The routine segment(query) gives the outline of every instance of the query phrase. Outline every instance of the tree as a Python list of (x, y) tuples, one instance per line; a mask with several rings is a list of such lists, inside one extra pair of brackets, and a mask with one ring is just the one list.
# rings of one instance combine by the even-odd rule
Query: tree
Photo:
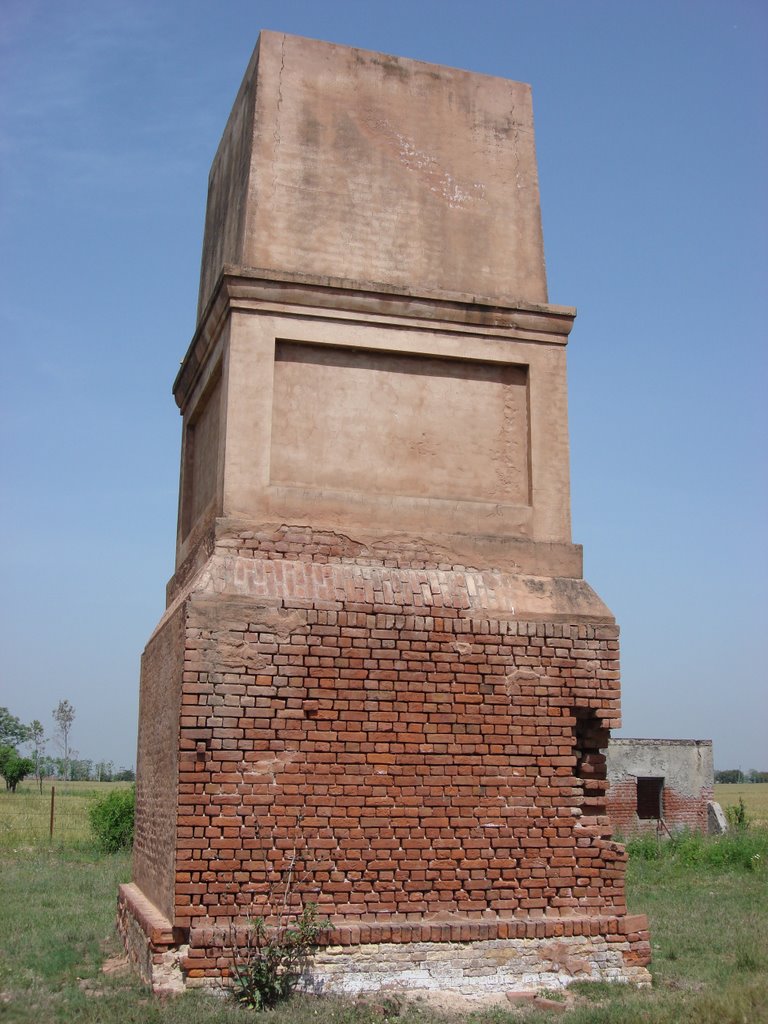
[(25, 725), (15, 716), (10, 713), (8, 707), (0, 707), (0, 745), (15, 747), (17, 744), (25, 742), (29, 737), (29, 727)]
[(93, 763), (91, 759), (80, 759), (76, 751), (70, 751), (71, 755), (69, 766), (69, 777), (71, 781), (87, 781), (91, 780), (93, 773)]
[(56, 725), (55, 740), (62, 751), (64, 763), (64, 778), (67, 779), (69, 775), (69, 761), (70, 757), (69, 736), (72, 724), (75, 717), (75, 709), (68, 700), (62, 698), (52, 713)]
[(0, 707), (0, 773), (6, 782), (6, 786), (11, 792), (15, 792), (17, 784), (35, 768), (32, 761), (19, 755), (16, 745), (27, 741), (31, 730), (15, 716), (11, 714), (7, 707)]
[(0, 748), (0, 772), (6, 783), (6, 788), (15, 793), (17, 784), (34, 771), (35, 765), (31, 759), (20, 757), (16, 748), (8, 744), (3, 744)]
[(42, 771), (46, 741), (43, 727), (39, 720), (34, 719), (29, 727), (29, 741), (33, 748), (32, 752), (35, 768), (35, 775), (38, 782), (40, 792), (42, 795), (42, 783), (43, 775)]

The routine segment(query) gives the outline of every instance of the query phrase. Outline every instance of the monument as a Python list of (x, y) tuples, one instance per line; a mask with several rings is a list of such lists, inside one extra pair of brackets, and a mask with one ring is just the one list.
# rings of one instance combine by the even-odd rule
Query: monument
[(581, 549), (571, 542), (565, 348), (576, 311), (548, 304), (530, 94), (526, 84), (263, 31), (234, 104), (210, 173), (197, 328), (173, 387), (183, 424), (177, 552), (165, 613), (142, 656), (134, 880), (119, 891), (119, 925), (130, 952), (156, 990), (218, 983), (232, 963), (234, 943), (295, 850), (302, 864), (290, 898), (314, 900), (331, 923), (304, 981), (315, 990), (352, 992), (394, 987), (496, 992), (587, 977), (648, 982), (647, 919), (626, 914), (624, 849), (612, 841), (605, 805), (605, 747), (619, 716), (619, 633), (610, 611), (582, 578)]

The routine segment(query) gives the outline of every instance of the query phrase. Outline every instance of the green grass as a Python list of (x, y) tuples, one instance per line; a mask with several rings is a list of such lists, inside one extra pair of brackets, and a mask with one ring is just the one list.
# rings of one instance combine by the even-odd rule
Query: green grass
[(630, 840), (627, 844), (633, 871), (643, 862), (654, 861), (661, 862), (670, 873), (676, 870), (683, 872), (689, 868), (739, 869), (749, 872), (764, 873), (768, 860), (768, 830), (750, 828), (745, 831), (732, 830), (722, 836), (713, 839), (700, 833), (684, 832), (662, 838), (649, 834)]
[(114, 908), (117, 885), (130, 874), (128, 856), (101, 857), (87, 849), (54, 847), (0, 849), (0, 898), (2, 902), (2, 926), (0, 930), (0, 984), (5, 1002), (0, 1004), (0, 1019), (11, 1021), (64, 1021), (93, 1018), (79, 1016), (79, 1009), (88, 999), (78, 981), (99, 977), (104, 957), (113, 947)]
[[(650, 920), (653, 955), (654, 1009), (659, 1021), (676, 1021), (700, 1024), (741, 1024), (768, 1020), (768, 872), (766, 866), (768, 831), (709, 839), (701, 836), (685, 836), (663, 848), (660, 857), (652, 859), (630, 853), (628, 888), (632, 910), (646, 912)], [(637, 1012), (626, 1017), (627, 1024), (643, 1017)]]
[[(476, 1024), (534, 1024), (559, 1018), (573, 1024), (756, 1024), (768, 1021), (768, 873), (765, 866), (768, 832), (752, 829), (744, 835), (711, 840), (689, 836), (655, 847), (643, 840), (631, 845), (628, 885), (631, 912), (647, 912), (651, 921), (654, 988), (640, 991), (621, 985), (577, 983), (568, 998), (569, 1008), (565, 1013), (524, 1008), (443, 1014), (421, 1005), (403, 1007), (384, 995), (358, 1003), (334, 999), (299, 998), (261, 1017), (268, 1024), (386, 1024), (433, 1024), (450, 1019)], [(0, 845), (0, 1021), (16, 1024), (242, 1024), (259, 1016), (224, 999), (192, 993), (168, 1002), (152, 998), (133, 975), (106, 976), (100, 971), (104, 960), (120, 951), (113, 929), (117, 885), (130, 877), (129, 855), (99, 856), (82, 836), (73, 844)]]

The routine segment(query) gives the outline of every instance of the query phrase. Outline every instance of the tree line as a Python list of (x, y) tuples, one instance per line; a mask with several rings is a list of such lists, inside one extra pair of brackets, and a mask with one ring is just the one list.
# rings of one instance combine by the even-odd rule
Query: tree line
[(732, 769), (728, 770), (714, 771), (714, 783), (764, 783), (768, 782), (768, 771), (759, 771), (752, 769), (745, 772), (740, 769)]
[[(51, 735), (47, 737), (43, 724), (37, 719), (26, 725), (6, 707), (0, 707), (0, 775), (5, 780), (6, 788), (14, 792), (19, 782), (33, 774), (42, 792), (43, 780), (49, 778), (73, 781), (132, 781), (136, 778), (132, 769), (121, 767), (116, 770), (113, 762), (82, 759), (71, 744), (71, 733), (76, 713), (72, 703), (62, 698), (52, 712), (54, 727)], [(58, 751), (59, 756), (50, 755), (46, 749), (50, 741)]]

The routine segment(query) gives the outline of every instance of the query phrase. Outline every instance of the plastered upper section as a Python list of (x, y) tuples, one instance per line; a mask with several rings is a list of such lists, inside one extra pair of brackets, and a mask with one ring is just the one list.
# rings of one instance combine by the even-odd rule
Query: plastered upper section
[(609, 781), (613, 784), (619, 783), (628, 778), (647, 777), (663, 778), (666, 786), (673, 788), (679, 794), (685, 796), (698, 796), (703, 788), (712, 787), (714, 775), (712, 740), (676, 740), (617, 738), (610, 741), (607, 760)]
[[(357, 538), (395, 533), (453, 549), (457, 536), (571, 546), (565, 351), (562, 317), (546, 309), (516, 312), (511, 326), (497, 306), (478, 325), (449, 321), (435, 308), (436, 319), (399, 315), (390, 301), (372, 293), (358, 310), (336, 289), (290, 283), (290, 294), (274, 293), (268, 280), (226, 277), (182, 368), (175, 393), (185, 418), (177, 567), (187, 560), (218, 516), (254, 524), (308, 524)], [(488, 564), (476, 543), (461, 564)], [(325, 291), (337, 297), (335, 310), (317, 305)], [(580, 574), (580, 566), (562, 567), (555, 575)], [(527, 559), (526, 567), (538, 574), (543, 565)]]
[(530, 88), (521, 83), (271, 32), (262, 31), (211, 169), (198, 313), (205, 309), (225, 262), (254, 268), (322, 275), (399, 287), (428, 289), (539, 303), (547, 300)]

